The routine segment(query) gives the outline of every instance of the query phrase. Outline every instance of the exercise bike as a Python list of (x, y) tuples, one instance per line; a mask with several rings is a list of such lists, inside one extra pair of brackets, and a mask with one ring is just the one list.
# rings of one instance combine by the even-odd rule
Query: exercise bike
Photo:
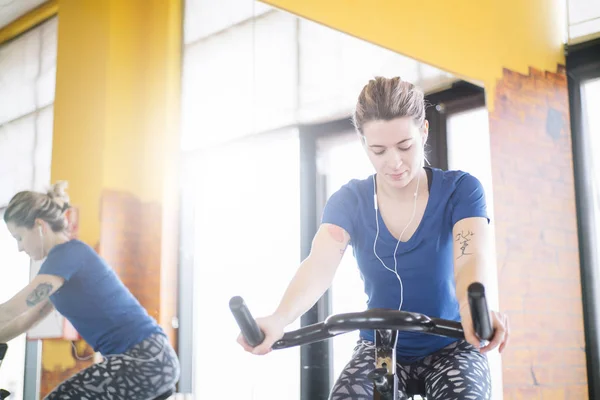
[[(0, 343), (0, 367), (3, 361), (7, 351), (8, 347), (6, 343)], [(3, 389), (0, 389), (0, 400), (2, 400), (7, 399), (10, 395), (11, 393)]]
[[(304, 345), (328, 339), (338, 335), (361, 329), (375, 330), (376, 368), (368, 374), (374, 385), (373, 400), (399, 400), (398, 380), (396, 374), (396, 339), (398, 331), (408, 331), (464, 339), (464, 332), (460, 322), (430, 317), (417, 313), (385, 309), (371, 309), (366, 311), (331, 315), (322, 322), (306, 326), (294, 331), (286, 332), (282, 338), (273, 344), (272, 349), (276, 350)], [(484, 286), (476, 281), (468, 287), (468, 300), (475, 331), (481, 340), (490, 340), (493, 334), (490, 316), (487, 305)], [(230, 309), (243, 335), (250, 346), (255, 347), (264, 341), (264, 334), (259, 328), (244, 301), (239, 295), (231, 298), (229, 303)], [(409, 380), (404, 391), (408, 397), (414, 399), (417, 395), (426, 400), (425, 382), (420, 380)]]

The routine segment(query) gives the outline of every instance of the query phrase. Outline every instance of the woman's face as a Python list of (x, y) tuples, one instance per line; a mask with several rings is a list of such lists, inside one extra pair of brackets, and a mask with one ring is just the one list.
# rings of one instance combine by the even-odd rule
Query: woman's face
[(403, 117), (388, 121), (379, 120), (366, 123), (363, 127), (363, 143), (369, 158), (377, 173), (378, 179), (382, 179), (391, 187), (400, 189), (405, 187), (420, 171), (423, 165), (424, 155), (424, 145), (426, 141), (428, 132), (428, 121), (424, 123), (422, 127), (417, 126), (413, 118), (409, 117)]
[(7, 226), (9, 231), (16, 241), (17, 241), (19, 252), (25, 252), (33, 261), (38, 261), (44, 258), (43, 237), (41, 227), (35, 226), (31, 229), (25, 228), (27, 227), (18, 226), (11, 222), (7, 222)]

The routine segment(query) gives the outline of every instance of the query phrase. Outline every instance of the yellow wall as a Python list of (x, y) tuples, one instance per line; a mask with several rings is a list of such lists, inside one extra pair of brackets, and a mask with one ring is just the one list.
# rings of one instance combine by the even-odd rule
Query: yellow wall
[(530, 65), (543, 70), (556, 71), (558, 63), (565, 63), (562, 48), (563, 31), (562, 0), (506, 0), (502, 1), (482, 0), (476, 1), (468, 0), (414, 2), (391, 0), (262, 0), (266, 3), (413, 58), (455, 74), (465, 79), (484, 84), (488, 90), (488, 100), (491, 104), (493, 90), (496, 80), (502, 77), (502, 67), (527, 74)]
[(181, 55), (181, 2), (160, 0), (61, 0), (59, 4), (59, 21), (54, 134), (52, 161), (52, 181), (68, 179), (72, 203), (80, 208), (81, 239), (93, 246), (98, 240), (100, 228), (98, 217), (101, 189), (121, 190), (138, 196), (144, 201), (160, 202), (173, 200), (176, 175), (175, 165), (178, 142), (179, 75)]

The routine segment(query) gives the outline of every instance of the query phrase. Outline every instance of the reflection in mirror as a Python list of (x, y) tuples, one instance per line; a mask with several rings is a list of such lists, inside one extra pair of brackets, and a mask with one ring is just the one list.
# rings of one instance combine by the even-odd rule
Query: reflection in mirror
[[(54, 319), (49, 319), (49, 331), (59, 331), (59, 338), (68, 340), (75, 358), (80, 361), (89, 361), (88, 366), (58, 384), (45, 398), (77, 399), (92, 396), (99, 391), (110, 391), (115, 399), (153, 399), (173, 391), (180, 375), (178, 358), (163, 329), (124, 284), (116, 273), (93, 248), (76, 238), (75, 210), (71, 207), (66, 182), (57, 182), (47, 192), (21, 191), (12, 197), (2, 216), (9, 234), (2, 237), (5, 244), (12, 236), (12, 243), (33, 262), (41, 265), (28, 284), (28, 269), (24, 268), (24, 278), (10, 286), (14, 293), (0, 305), (0, 342), (9, 342), (37, 326), (54, 311), (60, 313), (70, 325), (51, 326)], [(79, 354), (81, 350), (75, 343), (75, 339), (81, 339), (95, 351), (90, 354)], [(48, 332), (38, 331), (40, 337), (49, 337)], [(18, 273), (11, 278), (20, 279)]]

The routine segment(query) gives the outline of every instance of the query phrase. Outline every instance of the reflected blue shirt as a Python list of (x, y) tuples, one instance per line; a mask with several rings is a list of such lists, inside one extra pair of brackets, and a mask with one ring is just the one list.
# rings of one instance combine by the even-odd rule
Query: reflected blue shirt
[(113, 270), (90, 246), (78, 240), (72, 240), (52, 248), (38, 273), (58, 276), (64, 278), (65, 283), (49, 297), (57, 311), (67, 318), (85, 341), (95, 350), (105, 355), (122, 353), (155, 333), (165, 334), (162, 329), (124, 285)]

